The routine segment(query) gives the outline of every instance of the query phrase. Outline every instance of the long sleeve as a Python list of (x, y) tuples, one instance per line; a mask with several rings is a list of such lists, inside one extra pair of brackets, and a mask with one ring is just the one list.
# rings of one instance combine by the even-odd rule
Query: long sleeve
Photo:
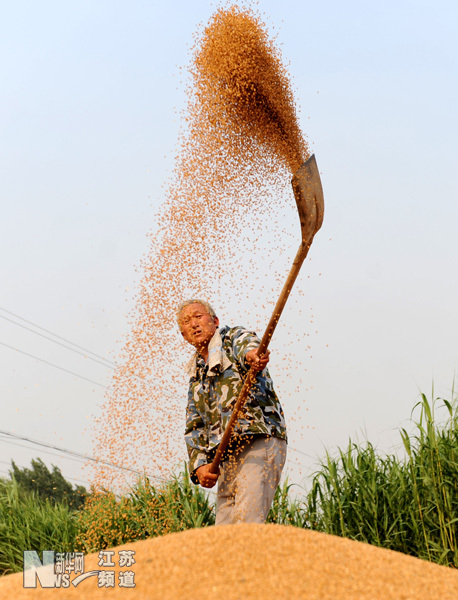
[(239, 327), (233, 329), (231, 337), (233, 354), (236, 360), (237, 360), (244, 370), (249, 370), (249, 366), (246, 364), (245, 359), (246, 354), (251, 350), (258, 348), (260, 344), (260, 340), (255, 333)]
[(191, 480), (198, 485), (199, 481), (194, 472), (201, 466), (208, 463), (206, 451), (208, 446), (208, 442), (205, 425), (203, 420), (195, 405), (192, 391), (192, 387), (189, 392), (186, 414), (185, 440), (189, 458), (189, 469)]

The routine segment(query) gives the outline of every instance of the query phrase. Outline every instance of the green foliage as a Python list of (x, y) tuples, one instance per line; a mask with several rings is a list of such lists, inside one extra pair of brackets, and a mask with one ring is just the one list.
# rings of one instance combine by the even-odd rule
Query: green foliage
[(420, 405), (420, 420), (416, 423), (417, 433), (411, 437), (403, 428), (400, 433), (408, 456), (402, 461), (393, 456), (379, 457), (369, 442), (362, 448), (350, 442), (346, 451), (339, 450), (339, 458), (333, 458), (328, 454), (319, 471), (315, 474), (310, 491), (307, 495), (305, 503), (308, 512), (307, 527), (328, 533), (350, 538), (409, 554), (442, 564), (458, 567), (457, 529), (458, 513), (458, 423), (457, 412), (447, 400), (442, 401), (449, 412), (449, 420), (442, 429), (434, 424), (434, 411), (437, 400), (430, 404), (423, 393)]
[(12, 480), (0, 480), (0, 574), (22, 571), (23, 565), (23, 550), (34, 550), (40, 553), (44, 550), (53, 550), (57, 552), (69, 552), (74, 550), (74, 544), (77, 532), (77, 520), (74, 512), (65, 503), (52, 503), (41, 498), (34, 492), (24, 492), (13, 478)]
[(65, 502), (75, 510), (81, 507), (84, 503), (86, 495), (86, 489), (82, 486), (76, 486), (75, 490), (70, 483), (64, 478), (59, 468), (53, 465), (52, 473), (39, 457), (37, 460), (32, 459), (32, 468), (19, 468), (12, 460), (12, 471), (9, 472), (11, 476), (24, 491), (36, 493), (40, 498), (49, 500), (54, 503)]
[(306, 513), (303, 507), (303, 501), (293, 498), (290, 491), (294, 484), (288, 484), (288, 478), (282, 485), (277, 487), (271, 508), (267, 517), (266, 522), (300, 527), (306, 527), (307, 519)]
[(80, 514), (77, 543), (78, 549), (90, 552), (131, 541), (153, 537), (196, 527), (202, 527), (214, 524), (214, 508), (202, 488), (191, 484), (187, 470), (159, 487), (153, 486), (148, 478), (140, 479), (127, 496), (118, 498), (111, 492), (105, 491), (91, 495)]
[[(393, 455), (379, 456), (370, 441), (358, 446), (352, 442), (334, 458), (328, 452), (318, 471), (314, 474), (309, 491), (293, 498), (291, 485), (287, 481), (277, 489), (267, 522), (308, 528), (361, 541), (426, 559), (440, 564), (458, 567), (457, 529), (458, 515), (458, 406), (443, 399), (443, 404), (448, 412), (448, 422), (440, 428), (435, 422), (435, 410), (438, 398), (430, 403), (423, 394), (419, 404), (420, 416), (413, 434), (401, 429), (401, 438), (407, 455), (402, 460)], [(57, 553), (78, 550), (90, 552), (129, 542), (196, 527), (214, 525), (214, 507), (207, 493), (201, 487), (191, 484), (187, 469), (161, 486), (155, 486), (146, 478), (138, 481), (127, 496), (117, 497), (112, 492), (106, 491), (89, 495), (83, 508), (75, 513), (66, 502), (56, 502), (56, 490), (52, 490), (53, 503), (17, 480), (0, 481), (0, 572), (22, 570), (22, 550), (54, 549)], [(28, 472), (28, 480), (36, 479), (41, 490), (49, 489), (44, 485), (55, 472), (46, 474), (38, 461), (32, 461), (33, 469)], [(62, 497), (68, 498), (68, 487), (61, 485)]]

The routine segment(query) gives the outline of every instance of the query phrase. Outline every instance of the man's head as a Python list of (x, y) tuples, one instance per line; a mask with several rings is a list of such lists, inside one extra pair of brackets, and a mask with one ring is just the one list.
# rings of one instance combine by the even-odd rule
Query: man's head
[(196, 348), (197, 350), (205, 355), (207, 353), (208, 345), (216, 330), (219, 325), (219, 321), (213, 309), (208, 302), (198, 299), (192, 299), (182, 303), (179, 307), (177, 313), (177, 320), (179, 328), (185, 340)]

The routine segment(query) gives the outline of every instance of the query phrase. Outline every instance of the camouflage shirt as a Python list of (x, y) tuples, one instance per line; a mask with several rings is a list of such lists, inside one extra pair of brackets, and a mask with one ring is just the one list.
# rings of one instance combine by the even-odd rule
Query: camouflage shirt
[[(187, 366), (187, 371), (190, 376), (186, 421), (185, 439), (189, 457), (189, 469), (193, 483), (199, 483), (194, 470), (205, 464), (211, 462), (230, 418), (232, 410), (242, 387), (245, 376), (249, 369), (245, 361), (246, 352), (259, 347), (260, 341), (256, 334), (241, 327), (230, 328), (226, 326), (216, 331), (209, 343), (209, 352), (208, 363), (196, 352)], [(269, 435), (287, 440), (286, 429), (283, 411), (267, 369), (258, 373), (255, 384), (251, 389), (246, 403), (236, 423), (233, 435), (238, 436), (257, 434)]]

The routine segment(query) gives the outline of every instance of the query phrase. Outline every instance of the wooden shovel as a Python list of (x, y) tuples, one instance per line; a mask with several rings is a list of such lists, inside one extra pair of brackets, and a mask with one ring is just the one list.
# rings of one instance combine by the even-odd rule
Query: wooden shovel
[[(324, 199), (320, 177), (315, 157), (313, 154), (298, 170), (292, 178), (292, 185), (297, 205), (301, 227), (302, 241), (287, 279), (261, 341), (257, 352), (260, 357), (267, 349), (289, 295), (315, 235), (322, 225), (324, 213)], [(248, 373), (226, 429), (224, 433), (210, 468), (211, 473), (216, 474), (223, 454), (227, 448), (239, 414), (244, 405), (250, 390), (256, 379), (257, 371), (251, 367)]]

